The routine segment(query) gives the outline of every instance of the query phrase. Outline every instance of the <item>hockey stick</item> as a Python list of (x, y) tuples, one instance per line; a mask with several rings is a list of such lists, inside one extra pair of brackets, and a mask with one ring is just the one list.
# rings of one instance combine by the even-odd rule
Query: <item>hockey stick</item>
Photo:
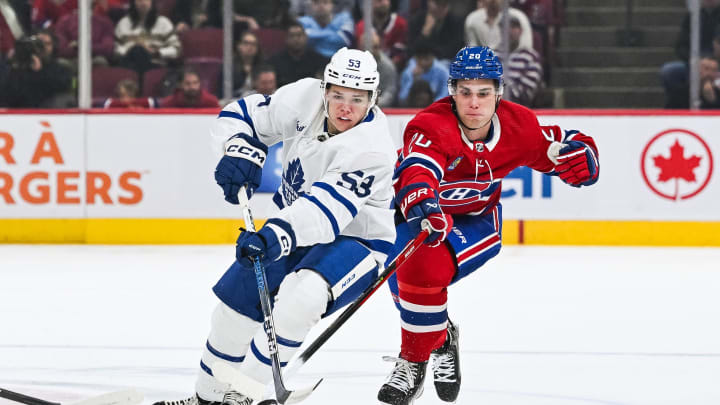
[[(414, 239), (407, 243), (403, 249), (378, 277), (373, 284), (367, 287), (356, 300), (341, 313), (291, 364), (286, 367), (285, 372), (286, 377), (294, 375), (300, 367), (304, 365), (311, 356), (334, 335), (337, 331), (369, 298), (418, 248), (430, 234), (429, 225), (423, 225), (424, 230)], [(235, 386), (242, 387), (247, 387), (254, 382), (233, 368), (223, 363), (215, 363), (213, 370), (217, 376), (215, 366), (222, 366), (221, 371), (223, 378), (218, 378)], [(290, 404), (301, 400), (310, 395), (317, 384), (303, 396), (298, 395), (288, 398), (286, 403)], [(253, 389), (262, 390), (262, 386), (257, 386)], [(259, 399), (262, 394), (256, 395)]]
[[(311, 387), (292, 391), (287, 389), (282, 379), (281, 366), (278, 349), (277, 338), (275, 330), (270, 299), (270, 294), (267, 288), (267, 281), (265, 271), (259, 257), (251, 257), (253, 263), (264, 320), (263, 326), (267, 337), (273, 375), (273, 379), (277, 401), (284, 405), (286, 401), (297, 402), (310, 395), (322, 381), (321, 379)], [(223, 381), (223, 376), (247, 386), (248, 392), (240, 392), (257, 400), (261, 399), (264, 389), (260, 390), (258, 383), (245, 376), (237, 376), (234, 369), (221, 366), (215, 370), (219, 363), (214, 363), (213, 372), (219, 380)], [(256, 232), (250, 208), (245, 185), (240, 190), (238, 197), (243, 212), (246, 229), (251, 232)]]
[(406, 244), (403, 249), (378, 277), (373, 284), (367, 287), (358, 298), (339, 315), (292, 363), (286, 367), (286, 375), (292, 375), (326, 342), (369, 298), (417, 249), (425, 240), (429, 236), (430, 232), (429, 225), (424, 224), (423, 231), (415, 238)]
[(29, 405), (133, 405), (141, 403), (143, 399), (143, 395), (135, 390), (130, 390), (118, 391), (104, 394), (79, 401), (63, 404), (59, 402), (52, 402), (0, 388), (0, 397), (8, 399), (17, 402)]

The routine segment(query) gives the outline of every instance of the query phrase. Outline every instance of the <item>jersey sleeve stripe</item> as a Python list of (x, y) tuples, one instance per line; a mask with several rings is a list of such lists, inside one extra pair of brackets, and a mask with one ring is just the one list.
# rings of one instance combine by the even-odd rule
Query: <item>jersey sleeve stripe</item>
[(258, 138), (253, 121), (248, 111), (246, 103), (244, 99), (239, 99), (238, 103), (243, 113), (244, 117), (244, 119), (252, 129), (254, 138)]
[(443, 174), (437, 163), (430, 159), (423, 157), (414, 156), (410, 155), (395, 169), (395, 173), (393, 175), (393, 180), (399, 178), (401, 172), (405, 169), (411, 166), (417, 165), (421, 166), (430, 170), (439, 182), (442, 178)]
[(231, 118), (239, 120), (245, 122), (249, 126), (253, 133), (253, 138), (258, 139), (257, 135), (255, 131), (253, 123), (249, 116), (243, 116), (242, 114), (232, 111), (223, 110), (218, 114), (218, 118)]
[(349, 212), (353, 218), (357, 215), (358, 211), (356, 207), (347, 199), (340, 194), (335, 188), (326, 183), (322, 182), (317, 182), (312, 185), (315, 187), (317, 187), (326, 191), (336, 200), (346, 207)]
[(305, 193), (302, 197), (313, 203), (320, 208), (320, 209), (325, 215), (328, 219), (331, 224), (334, 234), (337, 235), (340, 233), (338, 223), (331, 211), (316, 198), (313, 196)]

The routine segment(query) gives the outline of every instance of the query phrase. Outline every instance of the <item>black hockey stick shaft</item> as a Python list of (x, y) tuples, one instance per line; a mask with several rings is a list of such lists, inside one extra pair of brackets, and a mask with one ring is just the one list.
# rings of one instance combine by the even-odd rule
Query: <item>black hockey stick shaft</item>
[(60, 403), (52, 402), (29, 396), (15, 392), (2, 388), (0, 388), (0, 397), (1, 397), (17, 402), (29, 405), (60, 405)]
[[(277, 338), (275, 330), (269, 291), (267, 289), (267, 280), (264, 268), (259, 257), (251, 257), (253, 263), (262, 311), (264, 318), (263, 326), (267, 337), (275, 390), (277, 402), (284, 404), (289, 397), (293, 394), (293, 391), (287, 389), (282, 378), (281, 367), (281, 363), (279, 357)], [(246, 192), (246, 186), (240, 188), (239, 199), (240, 204), (243, 208), (244, 219), (246, 228), (251, 232), (256, 231)]]
[(416, 238), (407, 243), (403, 249), (378, 277), (373, 284), (364, 290), (362, 294), (331, 323), (298, 357), (293, 363), (292, 368), (285, 373), (291, 375), (309, 359), (330, 337), (334, 335), (337, 331), (370, 297), (420, 246), (430, 234), (430, 230), (423, 230)]

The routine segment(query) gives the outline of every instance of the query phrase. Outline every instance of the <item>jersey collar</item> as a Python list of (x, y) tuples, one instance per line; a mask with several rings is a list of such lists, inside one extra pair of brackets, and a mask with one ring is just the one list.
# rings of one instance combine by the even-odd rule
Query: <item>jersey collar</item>
[(498, 118), (497, 113), (492, 116), (488, 135), (488, 139), (484, 142), (479, 141), (475, 142), (469, 140), (465, 134), (462, 125), (458, 120), (458, 126), (460, 130), (462, 139), (469, 149), (476, 150), (476, 144), (483, 144), (482, 149), (487, 148), (490, 152), (495, 148), (500, 138), (501, 132), (501, 126)]

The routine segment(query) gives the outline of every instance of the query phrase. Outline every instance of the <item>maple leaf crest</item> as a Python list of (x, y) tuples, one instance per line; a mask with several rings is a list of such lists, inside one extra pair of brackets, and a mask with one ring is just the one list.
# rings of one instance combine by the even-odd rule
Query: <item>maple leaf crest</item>
[(304, 176), (304, 172), (299, 158), (296, 158), (289, 163), (287, 168), (284, 173), (282, 180), (282, 184), (284, 197), (288, 205), (292, 204), (297, 198), (303, 194), (300, 191), (302, 185), (305, 181)]
[(655, 166), (661, 170), (658, 176), (658, 182), (666, 182), (675, 178), (675, 195), (677, 198), (678, 192), (678, 181), (681, 179), (690, 182), (696, 182), (696, 177), (693, 170), (698, 167), (700, 163), (701, 157), (694, 155), (687, 158), (684, 157), (685, 149), (676, 138), (675, 142), (670, 148), (670, 155), (668, 159), (660, 154), (652, 157)]

